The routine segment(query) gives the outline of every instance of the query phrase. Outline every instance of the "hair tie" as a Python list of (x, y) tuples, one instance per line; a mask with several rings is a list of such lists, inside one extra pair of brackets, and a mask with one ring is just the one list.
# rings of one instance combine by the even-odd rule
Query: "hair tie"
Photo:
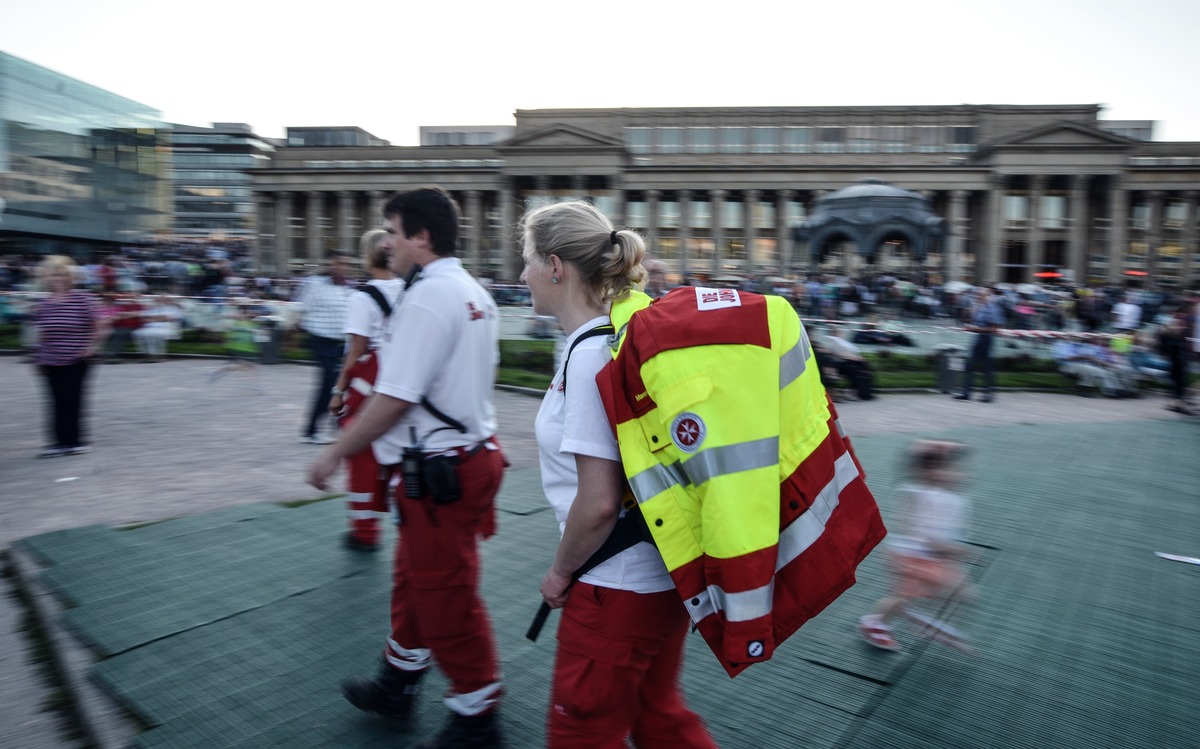
[(618, 232), (614, 230), (610, 234), (610, 243), (614, 245), (618, 245)]

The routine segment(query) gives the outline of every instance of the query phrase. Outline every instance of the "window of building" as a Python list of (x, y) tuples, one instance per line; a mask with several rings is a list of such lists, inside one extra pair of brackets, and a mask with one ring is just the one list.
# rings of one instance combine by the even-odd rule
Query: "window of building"
[(720, 127), (720, 151), (723, 153), (745, 153), (747, 150), (748, 132), (748, 128), (744, 127)]
[(1002, 215), (1005, 228), (1020, 228), (1026, 226), (1029, 218), (1029, 199), (1027, 195), (1021, 194), (1006, 194), (1002, 202)]
[(656, 135), (657, 141), (656, 151), (662, 153), (684, 153), (684, 129), (680, 127), (662, 127), (657, 129)]
[(630, 201), (626, 203), (625, 222), (630, 227), (641, 229), (647, 228), (648, 222), (648, 212), (646, 203), (641, 201)]
[(1130, 228), (1137, 230), (1145, 230), (1149, 228), (1151, 207), (1147, 202), (1139, 202), (1133, 205), (1130, 215)]
[(848, 151), (852, 153), (873, 153), (877, 151), (877, 128), (870, 126), (853, 126), (848, 129)]
[(711, 208), (712, 204), (706, 201), (692, 201), (690, 208), (690, 223), (693, 228), (707, 228), (711, 227), (712, 219), (712, 212)]
[(625, 130), (626, 143), (631, 153), (640, 154), (650, 153), (652, 142), (651, 137), (651, 128), (645, 127), (626, 127)]
[(680, 224), (680, 214), (679, 203), (675, 201), (661, 201), (658, 205), (658, 225), (662, 228), (677, 228)]
[(721, 226), (727, 229), (740, 228), (743, 226), (743, 206), (739, 203), (726, 201), (721, 204)]
[(1164, 226), (1172, 228), (1180, 228), (1186, 223), (1187, 213), (1187, 203), (1177, 201), (1173, 201), (1166, 204), (1164, 211)]
[(903, 153), (908, 151), (908, 136), (907, 127), (903, 126), (879, 126), (880, 151), (886, 153)]
[(817, 151), (821, 153), (840, 153), (845, 151), (846, 128), (842, 127), (818, 127)]
[(812, 149), (812, 128), (806, 127), (784, 127), (782, 133), (782, 148), (785, 153), (809, 153)]
[(751, 151), (754, 153), (779, 153), (779, 127), (752, 127), (753, 138)]
[(916, 126), (911, 128), (913, 151), (920, 153), (934, 153), (943, 151), (943, 128), (939, 126)]
[(977, 143), (977, 128), (973, 126), (951, 126), (948, 128), (949, 134), (947, 148), (946, 150), (950, 152), (970, 152), (974, 151)]
[(716, 127), (690, 127), (688, 130), (688, 153), (714, 153), (716, 150)]
[(1044, 195), (1041, 201), (1041, 207), (1040, 224), (1042, 228), (1051, 229), (1063, 229), (1067, 227), (1067, 200), (1065, 196), (1057, 195)]

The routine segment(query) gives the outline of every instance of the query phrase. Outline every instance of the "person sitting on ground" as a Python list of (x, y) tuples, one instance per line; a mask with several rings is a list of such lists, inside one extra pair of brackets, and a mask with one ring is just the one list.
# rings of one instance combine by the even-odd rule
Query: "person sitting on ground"
[(831, 392), (835, 392), (839, 387), (838, 377), (845, 378), (853, 389), (860, 400), (871, 400), (876, 397), (873, 391), (873, 378), (870, 366), (856, 345), (839, 336), (837, 330), (831, 330), (826, 336), (815, 335), (811, 340), (822, 375), (822, 381)]
[(105, 343), (103, 357), (103, 361), (110, 363), (117, 363), (128, 344), (132, 341), (134, 332), (142, 326), (143, 307), (132, 294), (125, 293), (115, 294), (107, 308), (110, 333)]
[(1124, 363), (1120, 356), (1107, 347), (1088, 342), (1059, 340), (1051, 348), (1051, 354), (1059, 366), (1059, 371), (1079, 382), (1084, 388), (1096, 388), (1108, 398), (1134, 397), (1137, 393), (1134, 382), (1133, 370)]
[(151, 362), (162, 361), (165, 357), (167, 340), (178, 338), (182, 311), (176, 302), (164, 295), (160, 295), (143, 313), (141, 327), (134, 331), (133, 336), (140, 352), (145, 356), (145, 360)]

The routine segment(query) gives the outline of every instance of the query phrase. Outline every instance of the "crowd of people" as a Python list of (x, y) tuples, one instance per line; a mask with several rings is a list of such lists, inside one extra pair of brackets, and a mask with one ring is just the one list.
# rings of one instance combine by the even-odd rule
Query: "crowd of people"
[[(27, 314), (37, 337), (33, 358), (49, 396), (48, 438), (41, 457), (87, 453), (86, 386), (91, 361), (116, 361), (131, 344), (149, 361), (159, 360), (192, 312), (182, 300), (229, 307), (231, 329), (247, 342), (259, 304), (280, 296), (296, 302), (316, 367), (314, 390), (299, 430), (301, 442), (324, 445), (305, 478), (321, 490), (344, 462), (349, 470), (346, 547), (363, 553), (378, 550), (385, 516), (398, 518), (390, 620), (378, 674), (346, 680), (342, 693), (356, 707), (409, 725), (424, 676), (435, 666), (447, 676), (449, 721), (425, 749), (503, 746), (497, 712), (505, 691), (496, 642), (482, 595), (480, 541), (495, 533), (496, 498), (506, 465), (491, 397), (498, 363), (499, 314), (494, 297), (456, 258), (458, 209), (448, 194), (435, 187), (399, 192), (384, 205), (385, 228), (365, 233), (359, 249), (369, 282), (353, 284), (351, 256), (330, 252), (324, 270), (295, 285), (250, 277), (239, 254), (208, 254), (204, 262), (117, 257), (82, 268), (61, 255), (43, 259), (34, 273), (21, 263), (4, 264), (3, 283), (24, 288), (37, 276), (43, 292)], [(613, 359), (611, 343), (626, 333), (628, 319), (615, 324), (615, 307), (646, 309), (654, 298), (671, 305), (665, 264), (648, 259), (641, 235), (617, 228), (591, 204), (575, 200), (541, 207), (522, 218), (523, 273), (534, 313), (555, 320), (566, 338), (563, 356), (534, 420), (543, 491), (558, 520), (560, 536), (540, 590), (547, 607), (562, 609), (547, 718), (547, 744), (552, 747), (715, 747), (704, 721), (687, 707), (679, 682), (685, 634), (695, 618), (679, 595), (673, 564), (645, 533), (613, 548), (612, 538), (630, 515), (629, 487), (675, 479), (674, 474), (635, 475), (611, 424), (619, 406), (601, 374)], [(948, 317), (975, 333), (958, 399), (969, 400), (981, 375), (983, 401), (994, 400), (993, 340), (1001, 328), (1071, 327), (1081, 335), (1108, 333), (1106, 339), (1060, 340), (1052, 350), (1065, 372), (1117, 398), (1133, 389), (1139, 367), (1161, 369), (1173, 385), (1171, 408), (1187, 413), (1188, 362), (1198, 354), (1200, 315), (1195, 299), (1133, 289), (1020, 290), (1000, 287), (959, 288), (886, 276), (845, 279), (813, 275), (803, 282), (763, 281), (757, 285), (788, 299), (772, 326), (809, 317), (770, 373), (780, 392), (803, 375), (810, 351), (820, 382), (835, 391), (843, 380), (864, 401), (875, 396), (867, 357), (830, 322), (895, 317)], [(919, 600), (965, 598), (966, 502), (956, 491), (961, 444), (922, 441), (913, 445), (905, 524), (890, 546), (897, 587), (858, 623), (866, 642), (889, 651), (899, 648), (890, 623), (901, 614), (933, 629), (946, 643), (968, 649), (960, 632), (919, 612)], [(663, 433), (681, 454), (691, 454), (706, 439), (705, 421), (694, 411), (708, 395), (695, 378), (679, 383), (680, 413)], [(690, 303), (702, 310), (741, 305), (739, 297), (708, 290)], [(740, 343), (752, 330), (705, 330), (714, 343)], [(331, 414), (341, 425), (336, 438), (320, 429)], [(764, 642), (755, 640), (744, 656), (763, 658)], [(769, 444), (791, 449), (785, 428)], [(839, 475), (856, 461), (837, 459)]]

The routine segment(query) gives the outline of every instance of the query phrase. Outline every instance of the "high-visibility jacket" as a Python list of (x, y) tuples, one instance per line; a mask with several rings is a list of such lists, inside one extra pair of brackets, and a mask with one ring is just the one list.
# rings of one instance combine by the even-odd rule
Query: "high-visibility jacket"
[(791, 306), (782, 298), (728, 290), (683, 287), (654, 302), (640, 292), (613, 305), (611, 317), (621, 336), (615, 358), (596, 376), (607, 412), (617, 434), (625, 473), (649, 529), (695, 625), (732, 678), (751, 664), (769, 659), (778, 645), (854, 583), (856, 566), (886, 534), (875, 500), (866, 486), (862, 470), (820, 380), (807, 335)]

